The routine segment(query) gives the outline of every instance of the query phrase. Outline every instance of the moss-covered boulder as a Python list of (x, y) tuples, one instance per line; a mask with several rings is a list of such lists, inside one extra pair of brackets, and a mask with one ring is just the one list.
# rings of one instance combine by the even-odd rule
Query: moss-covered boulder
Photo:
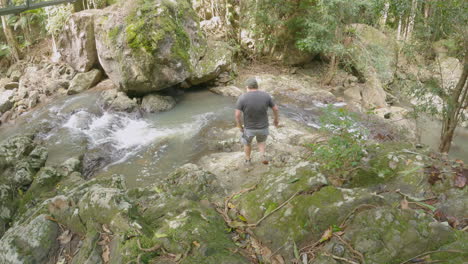
[(400, 263), (417, 255), (428, 251), (435, 250), (444, 245), (454, 242), (457, 238), (455, 233), (448, 224), (436, 222), (431, 216), (421, 211), (403, 210), (388, 208), (378, 208), (370, 210), (364, 211), (358, 214), (347, 228), (344, 237), (347, 240), (360, 252), (365, 256), (366, 262), (371, 263)]
[(95, 42), (94, 25), (94, 18), (99, 14), (100, 10), (87, 10), (72, 14), (65, 25), (60, 36), (57, 44), (60, 54), (64, 60), (78, 72), (86, 72), (92, 69), (98, 62), (98, 60)]
[(57, 237), (59, 233), (59, 228), (57, 223), (47, 219), (45, 215), (39, 215), (30, 222), (10, 229), (5, 234), (0, 241), (0, 263), (7, 263), (12, 264), (21, 263), (25, 264), (48, 263), (50, 254), (51, 256), (58, 247)]
[(358, 76), (360, 80), (364, 85), (358, 87), (361, 96), (364, 103), (365, 107), (387, 107), (386, 96), (383, 86), (389, 83), (393, 80), (393, 74), (395, 67), (395, 60), (396, 44), (384, 34), (376, 29), (370, 26), (362, 24), (354, 24), (350, 26), (349, 31), (355, 34), (353, 41), (350, 45), (349, 49), (349, 55), (348, 59)]
[(99, 60), (105, 71), (112, 81), (128, 94), (144, 94), (164, 89), (181, 83), (191, 76), (196, 64), (204, 53), (205, 47), (205, 39), (199, 28), (198, 16), (191, 7), (190, 0), (133, 0), (123, 2), (105, 9), (100, 17), (96, 19), (95, 25), (96, 43)]
[(33, 181), (35, 173), (45, 164), (48, 153), (45, 148), (35, 143), (32, 136), (28, 135), (26, 136), (17, 136), (9, 138), (0, 143), (0, 237), (8, 228), (18, 208), (20, 195), (23, 191), (27, 190)]
[(227, 71), (233, 62), (233, 57), (234, 53), (232, 48), (225, 42), (219, 41), (208, 41), (207, 49), (201, 59), (194, 67), (193, 72), (189, 80), (188, 80), (190, 84), (195, 85), (205, 83), (216, 78), (221, 73)]

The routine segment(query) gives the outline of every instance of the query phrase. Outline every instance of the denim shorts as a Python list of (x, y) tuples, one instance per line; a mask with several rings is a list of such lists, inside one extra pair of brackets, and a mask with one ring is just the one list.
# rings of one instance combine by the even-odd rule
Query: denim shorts
[(241, 137), (241, 140), (242, 144), (246, 145), (250, 145), (252, 143), (254, 136), (256, 139), (257, 143), (260, 143), (265, 142), (269, 134), (269, 129), (267, 128), (263, 129), (244, 129), (244, 131)]

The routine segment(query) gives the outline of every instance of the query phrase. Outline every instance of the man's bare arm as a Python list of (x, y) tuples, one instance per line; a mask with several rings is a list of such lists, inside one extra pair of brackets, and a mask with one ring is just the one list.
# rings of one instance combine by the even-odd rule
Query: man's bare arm
[(242, 131), (243, 131), (243, 127), (241, 118), (242, 114), (242, 111), (241, 111), (237, 109), (235, 110), (235, 114), (236, 126)]
[(277, 105), (273, 106), (272, 108), (274, 116), (274, 123), (275, 127), (277, 127), (278, 129), (279, 125), (279, 107), (278, 109)]

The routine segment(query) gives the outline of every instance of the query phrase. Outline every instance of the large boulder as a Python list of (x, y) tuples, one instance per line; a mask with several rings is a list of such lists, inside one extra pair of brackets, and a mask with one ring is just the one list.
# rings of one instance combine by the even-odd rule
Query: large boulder
[(59, 229), (58, 224), (46, 218), (46, 215), (40, 215), (27, 224), (16, 226), (8, 230), (4, 236), (0, 241), (0, 263), (22, 263), (26, 264), (47, 263), (49, 259), (49, 255), (52, 255), (58, 247), (57, 237), (59, 233)]
[(176, 102), (174, 98), (170, 96), (165, 96), (154, 94), (150, 94), (143, 97), (141, 108), (146, 112), (150, 112), (149, 113), (165, 111), (172, 109), (176, 104)]
[(120, 89), (128, 94), (145, 94), (167, 88), (181, 83), (190, 77), (194, 67), (206, 48), (206, 42), (199, 28), (198, 17), (188, 0), (162, 1), (151, 1), (151, 4), (141, 0), (134, 0), (112, 6), (104, 10), (103, 14), (95, 22), (96, 44), (100, 63), (109, 77)]
[(227, 70), (231, 65), (233, 61), (233, 57), (234, 53), (232, 49), (226, 42), (218, 41), (208, 41), (208, 47), (206, 53), (198, 63), (194, 67), (192, 75), (189, 80), (192, 85), (196, 85), (201, 84), (214, 79), (221, 73)]
[(362, 24), (354, 24), (349, 27), (355, 32), (355, 37), (350, 45), (350, 53), (348, 60), (355, 69), (360, 78), (360, 81), (364, 83), (361, 88), (364, 101), (364, 106), (369, 108), (374, 107), (387, 107), (386, 96), (383, 86), (390, 83), (393, 79), (393, 72), (395, 68), (395, 61), (396, 43), (389, 38), (385, 34), (370, 26)]
[(100, 11), (98, 10), (87, 10), (81, 12), (75, 13), (69, 18), (59, 39), (58, 44), (58, 50), (65, 61), (69, 64), (77, 71), (82, 72), (86, 72), (92, 69), (92, 67), (98, 63), (98, 60), (95, 41), (94, 26), (94, 20), (96, 16)]
[(0, 93), (0, 114), (5, 112), (9, 110), (13, 107), (13, 103), (11, 100), (14, 94), (14, 91), (10, 90), (7, 90)]
[(101, 71), (97, 69), (84, 73), (78, 73), (73, 79), (70, 84), (67, 94), (70, 95), (76, 94), (84, 91), (92, 87), (98, 83), (101, 79), (102, 75)]
[(135, 98), (131, 99), (124, 93), (119, 91), (116, 89), (112, 89), (108, 90), (105, 90), (101, 95), (103, 101), (103, 105), (106, 109), (110, 109), (116, 111), (120, 111), (131, 112), (137, 108), (138, 106), (137, 101)]

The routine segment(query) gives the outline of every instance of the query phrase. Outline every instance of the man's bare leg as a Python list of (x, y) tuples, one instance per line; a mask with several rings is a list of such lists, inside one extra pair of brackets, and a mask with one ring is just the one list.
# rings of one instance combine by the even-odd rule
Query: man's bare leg
[(261, 161), (265, 164), (268, 164), (268, 161), (265, 155), (266, 155), (266, 142), (259, 142), (258, 145), (259, 151), (263, 160)]
[(251, 152), (252, 148), (250, 144), (246, 144), (245, 146), (244, 144), (245, 159), (249, 161), (251, 160)]

